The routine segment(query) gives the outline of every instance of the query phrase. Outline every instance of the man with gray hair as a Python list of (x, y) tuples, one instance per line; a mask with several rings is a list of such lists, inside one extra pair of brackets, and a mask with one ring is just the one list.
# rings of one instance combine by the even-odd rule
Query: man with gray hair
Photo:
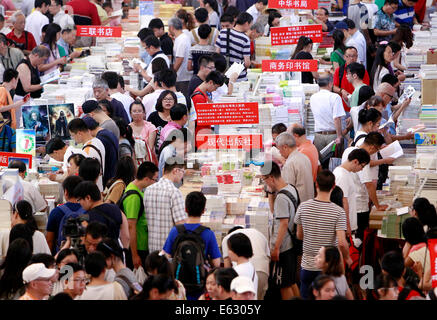
[(312, 95), (310, 99), (310, 105), (314, 120), (314, 144), (319, 152), (326, 146), (334, 140), (337, 146), (337, 149), (341, 155), (343, 138), (342, 133), (342, 126), (341, 119), (346, 115), (342, 103), (341, 97), (337, 94), (332, 92), (333, 81), (332, 76), (328, 75), (329, 76), (323, 76), (317, 81), (320, 87), (320, 91)]
[(314, 198), (314, 188), (311, 163), (308, 157), (298, 151), (297, 148), (296, 142), (292, 134), (288, 132), (283, 132), (277, 137), (275, 141), (280, 154), (287, 160), (282, 168), (282, 177), (286, 183), (291, 184), (298, 190), (300, 202), (303, 202)]
[(263, 36), (264, 32), (264, 26), (259, 22), (252, 24), (249, 30), (246, 34), (249, 38), (251, 43), (253, 46), (253, 53), (251, 53), (251, 63), (255, 63), (256, 55), (255, 57), (256, 47), (255, 48), (256, 43), (255, 42), (257, 38)]
[(93, 86), (94, 97), (95, 97), (97, 101), (106, 100), (110, 103), (113, 109), (113, 116), (123, 118), (126, 123), (131, 123), (122, 103), (119, 101), (113, 98), (109, 95), (109, 88), (107, 82), (100, 78), (94, 81)]
[(182, 92), (186, 96), (188, 96), (188, 91), (189, 83), (192, 77), (193, 73), (192, 71), (188, 71), (187, 67), (189, 54), (191, 46), (191, 41), (190, 37), (183, 33), (182, 28), (182, 22), (176, 17), (172, 17), (168, 22), (168, 28), (170, 35), (174, 37), (173, 55), (174, 59), (173, 64), (173, 68), (177, 74), (176, 90)]
[(29, 32), (24, 30), (25, 28), (25, 15), (21, 11), (17, 11), (11, 16), (10, 21), (13, 27), (12, 31), (5, 36), (9, 39), (15, 42), (15, 47), (23, 51), (24, 54), (28, 55), (37, 45), (33, 35)]

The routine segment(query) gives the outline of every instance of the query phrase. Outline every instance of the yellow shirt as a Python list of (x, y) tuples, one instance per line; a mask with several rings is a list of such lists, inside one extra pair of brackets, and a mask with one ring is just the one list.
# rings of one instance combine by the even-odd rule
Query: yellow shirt
[(101, 25), (106, 25), (108, 22), (108, 16), (106, 11), (98, 4), (93, 2), (97, 9), (98, 13), (101, 23)]

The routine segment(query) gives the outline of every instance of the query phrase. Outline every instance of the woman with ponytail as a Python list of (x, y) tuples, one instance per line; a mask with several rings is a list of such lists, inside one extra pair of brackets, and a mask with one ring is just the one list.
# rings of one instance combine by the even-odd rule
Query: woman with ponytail
[(195, 28), (195, 23), (194, 16), (190, 13), (189, 13), (184, 9), (179, 9), (176, 13), (176, 17), (181, 20), (183, 27), (182, 31), (188, 35), (189, 37), (190, 35), (188, 34), (192, 31), (191, 30)]
[(355, 133), (354, 146), (360, 146), (364, 142), (364, 138), (366, 137), (368, 133), (378, 131), (382, 116), (378, 110), (374, 108), (364, 109), (360, 110), (358, 114), (359, 130)]
[(340, 66), (344, 66), (346, 62), (344, 58), (345, 46), (345, 42), (346, 40), (342, 29), (335, 29), (332, 35), (332, 36), (334, 40), (334, 49), (330, 56), (334, 71)]
[(218, 5), (217, 0), (200, 0), (200, 7), (204, 7), (208, 12), (209, 21), (209, 25), (218, 29), (220, 29), (220, 22)]
[(33, 254), (44, 253), (51, 254), (45, 237), (43, 233), (37, 230), (37, 225), (32, 210), (31, 204), (25, 200), (19, 200), (13, 207), (11, 218), (11, 230), (5, 230), (0, 233), (0, 257), (4, 256), (8, 250), (9, 244), (12, 241), (21, 234), (23, 238), (28, 238), (32, 240)]
[(414, 200), (412, 208), (412, 216), (417, 218), (421, 222), (424, 227), (425, 232), (434, 227), (437, 227), (437, 215), (435, 206), (431, 204), (427, 198), (418, 198)]

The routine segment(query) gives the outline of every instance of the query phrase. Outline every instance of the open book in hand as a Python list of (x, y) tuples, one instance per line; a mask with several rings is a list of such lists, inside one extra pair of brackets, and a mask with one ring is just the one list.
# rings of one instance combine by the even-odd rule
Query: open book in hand
[(381, 155), (384, 159), (387, 158), (394, 158), (396, 159), (400, 157), (404, 154), (403, 151), (403, 150), (398, 140), (395, 141), (384, 148), (380, 149), (379, 151)]
[(61, 75), (60, 71), (59, 69), (55, 69), (55, 70), (47, 74), (40, 77), (41, 84), (40, 82), (40, 84), (41, 86), (57, 80), (60, 79)]
[(228, 70), (226, 71), (225, 76), (229, 78), (231, 77), (233, 73), (237, 73), (239, 76), (244, 69), (245, 68), (243, 63), (240, 63), (234, 62)]

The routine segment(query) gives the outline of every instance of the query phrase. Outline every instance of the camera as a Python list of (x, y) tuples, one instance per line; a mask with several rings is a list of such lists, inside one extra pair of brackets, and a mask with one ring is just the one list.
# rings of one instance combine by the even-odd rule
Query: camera
[(88, 221), (87, 217), (83, 216), (78, 216), (80, 217), (73, 218), (69, 218), (65, 224), (63, 228), (63, 232), (66, 237), (74, 238), (78, 238), (83, 236), (85, 235), (85, 231), (86, 229), (82, 224), (83, 221)]

